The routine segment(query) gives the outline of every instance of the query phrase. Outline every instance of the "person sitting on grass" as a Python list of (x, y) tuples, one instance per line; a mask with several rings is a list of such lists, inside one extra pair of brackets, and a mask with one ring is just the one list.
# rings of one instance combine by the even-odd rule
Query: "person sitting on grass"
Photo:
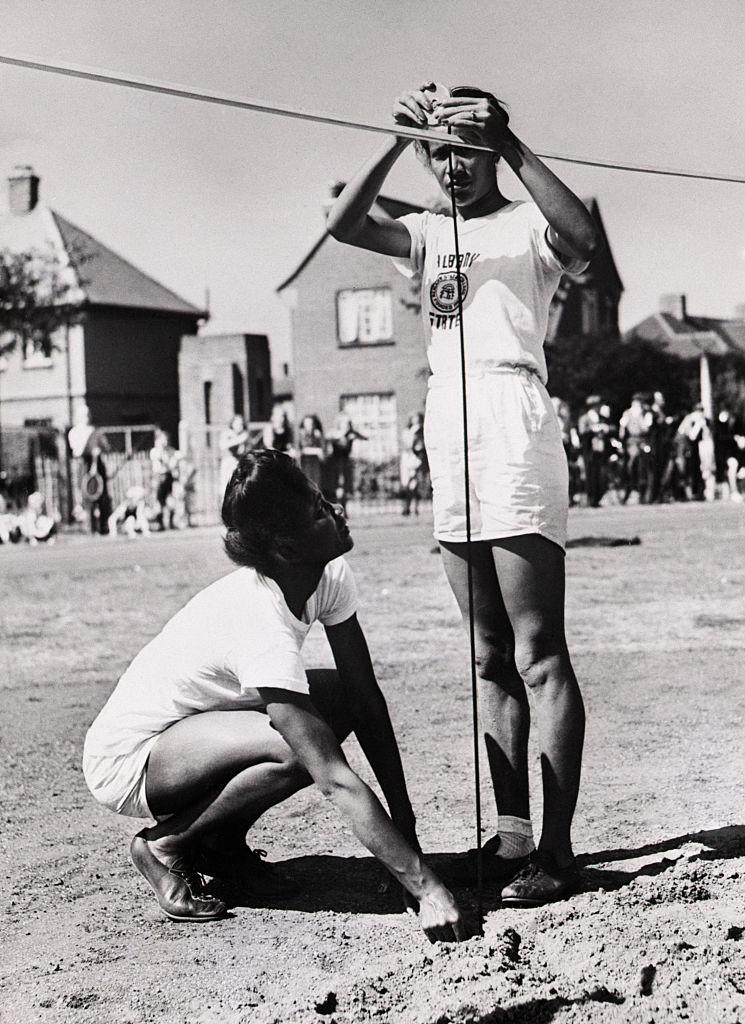
[[(87, 784), (98, 802), (120, 814), (156, 820), (131, 840), (131, 860), (153, 889), (162, 911), (174, 920), (207, 921), (224, 916), (228, 904), (206, 891), (203, 873), (252, 900), (274, 900), (292, 893), (288, 880), (246, 845), (246, 833), (263, 812), (314, 781), (360, 840), (402, 885), (411, 908), (418, 902), (421, 927), (431, 940), (462, 940), (467, 930), (453, 897), (422, 859), (396, 738), (356, 613), (357, 603), (353, 574), (344, 556), (354, 545), (340, 508), (329, 503), (289, 456), (270, 449), (243, 454), (227, 487), (222, 508), (225, 552), (239, 568), (198, 593), (134, 659), (86, 735), (83, 764)], [(302, 641), (316, 619), (324, 625), (337, 669), (305, 670), (301, 656)], [(353, 731), (373, 771), (390, 810), (390, 817), (370, 788), (348, 765), (340, 744)]]
[(132, 538), (138, 535), (149, 536), (150, 530), (145, 488), (136, 485), (127, 489), (124, 499), (114, 510), (108, 520), (108, 534), (111, 539), (116, 539), (120, 527), (127, 537)]

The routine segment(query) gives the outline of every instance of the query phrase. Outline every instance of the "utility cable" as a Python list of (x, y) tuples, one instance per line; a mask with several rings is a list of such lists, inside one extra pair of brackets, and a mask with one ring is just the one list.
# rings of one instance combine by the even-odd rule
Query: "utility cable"
[[(36, 59), (0, 54), (0, 62), (7, 65), (41, 71), (144, 91), (241, 109), (378, 133), (391, 134), (415, 140), (447, 142), (450, 146), (494, 152), (493, 148), (434, 131), (398, 125), (353, 121), (336, 115), (315, 113), (287, 107), (262, 103), (231, 95), (196, 89), (68, 63), (50, 63)], [(561, 154), (536, 152), (539, 158), (611, 170), (745, 185), (745, 177), (713, 173), (595, 160)]]

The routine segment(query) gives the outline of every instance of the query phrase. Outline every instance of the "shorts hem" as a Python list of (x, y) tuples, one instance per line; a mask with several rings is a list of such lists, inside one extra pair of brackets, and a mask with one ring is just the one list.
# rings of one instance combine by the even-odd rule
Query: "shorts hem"
[[(487, 535), (476, 535), (472, 533), (471, 542), (484, 542), (509, 539), (514, 537), (534, 535), (541, 536), (560, 547), (562, 551), (566, 551), (566, 538), (561, 538), (547, 531), (533, 528), (504, 531), (499, 532), (487, 531)], [(468, 543), (468, 536), (465, 531), (450, 532), (434, 530), (433, 534), (434, 540), (456, 543)]]
[[(146, 793), (146, 780), (147, 766), (151, 749), (158, 737), (157, 735), (149, 738), (134, 751), (126, 755), (103, 756), (86, 754), (84, 758), (83, 770), (87, 785), (97, 803), (119, 815), (134, 818), (158, 820), (147, 804)], [(121, 786), (116, 785), (115, 779), (117, 775), (123, 775), (125, 767), (129, 785), (123, 793)], [(117, 771), (112, 775), (111, 769), (116, 764)], [(106, 767), (108, 771), (102, 779), (103, 771)]]

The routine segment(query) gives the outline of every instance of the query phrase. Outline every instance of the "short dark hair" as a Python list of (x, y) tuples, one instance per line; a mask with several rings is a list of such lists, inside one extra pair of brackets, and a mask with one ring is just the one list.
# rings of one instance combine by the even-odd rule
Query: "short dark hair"
[[(449, 92), (452, 97), (465, 97), (484, 98), (490, 101), (500, 112), (505, 119), (505, 123), (509, 125), (509, 114), (505, 103), (492, 93), (473, 86), (457, 86), (449, 88)], [(419, 159), (425, 166), (429, 166), (429, 153), (428, 142), (421, 140), (416, 140), (414, 144), (415, 153)]]
[(256, 449), (241, 456), (226, 488), (222, 506), (222, 520), (225, 527), (224, 548), (229, 558), (238, 565), (254, 568), (268, 575), (273, 564), (273, 553), (277, 541), (294, 535), (307, 517), (310, 482), (294, 460), (286, 454), (273, 449)]

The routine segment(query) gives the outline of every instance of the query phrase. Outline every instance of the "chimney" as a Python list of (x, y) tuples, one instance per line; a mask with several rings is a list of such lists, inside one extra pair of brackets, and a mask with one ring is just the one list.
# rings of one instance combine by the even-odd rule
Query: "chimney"
[(686, 296), (677, 294), (665, 294), (660, 297), (659, 307), (659, 311), (669, 315), (681, 321), (687, 320)]
[(39, 189), (40, 179), (35, 175), (31, 166), (18, 165), (15, 169), (15, 173), (8, 179), (9, 193), (9, 210), (12, 215), (22, 215), (31, 212), (37, 205), (39, 198)]
[(735, 309), (735, 319), (745, 321), (745, 304), (738, 304)]

